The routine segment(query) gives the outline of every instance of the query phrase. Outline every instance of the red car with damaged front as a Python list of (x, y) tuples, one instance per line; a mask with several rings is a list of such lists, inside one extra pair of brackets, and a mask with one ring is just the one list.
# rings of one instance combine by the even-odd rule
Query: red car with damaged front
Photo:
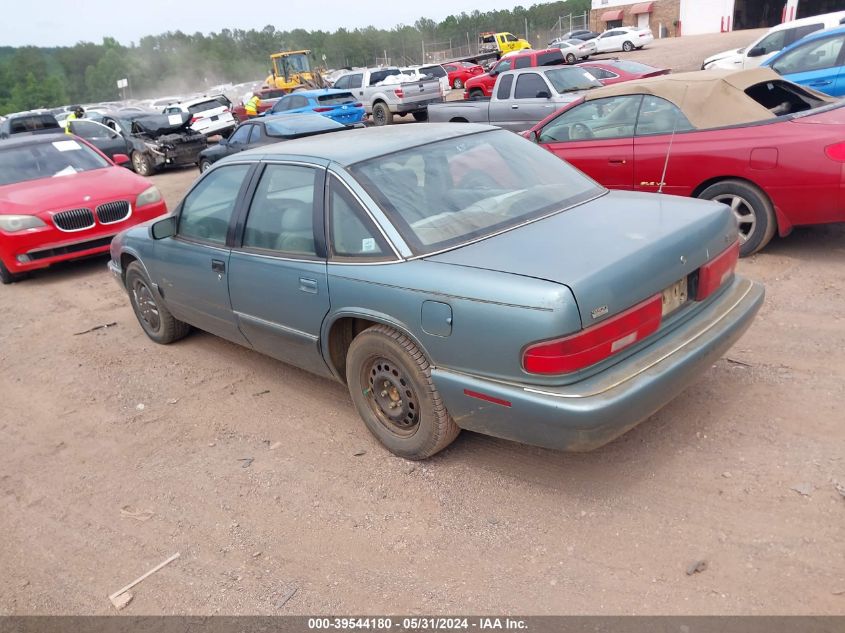
[(463, 88), (467, 81), (473, 77), (484, 73), (483, 67), (477, 64), (473, 64), (468, 62), (452, 62), (442, 64), (442, 66), (447, 73), (450, 87), (457, 89)]
[[(147, 180), (118, 165), (80, 138), (65, 134), (24, 135), (0, 142), (0, 281), (5, 284), (18, 280), (26, 273), (62, 261), (108, 252), (111, 240), (120, 230), (167, 213), (167, 208), (159, 190)], [(117, 162), (128, 162), (128, 156), (116, 155)]]

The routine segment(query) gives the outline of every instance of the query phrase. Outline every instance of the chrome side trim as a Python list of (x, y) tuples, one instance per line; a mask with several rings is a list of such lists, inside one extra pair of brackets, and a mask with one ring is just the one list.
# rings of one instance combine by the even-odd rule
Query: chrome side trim
[(296, 329), (240, 312), (236, 311), (233, 311), (238, 318), (260, 325), (292, 335), (307, 339), (314, 342), (318, 341), (319, 337)]

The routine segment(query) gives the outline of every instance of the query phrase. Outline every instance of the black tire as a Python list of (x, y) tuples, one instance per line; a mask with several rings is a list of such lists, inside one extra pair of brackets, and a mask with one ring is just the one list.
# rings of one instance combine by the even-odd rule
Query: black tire
[(630, 52), (634, 50), (634, 47), (633, 43), (629, 41), (625, 41), (622, 46), (622, 50), (626, 52)]
[(203, 173), (209, 169), (212, 165), (211, 161), (210, 161), (206, 158), (202, 158), (204, 159), (201, 159), (198, 165), (200, 173)]
[(456, 78), (453, 83), (453, 89), (461, 89), (465, 86), (460, 78)]
[(428, 115), (427, 111), (423, 111), (425, 112), (414, 112), (413, 114), (413, 118), (418, 122), (423, 122), (428, 120)]
[(6, 285), (11, 284), (22, 279), (23, 275), (11, 273), (5, 266), (1, 260), (0, 263), (0, 284)]
[(393, 114), (389, 109), (386, 104), (379, 102), (373, 106), (372, 116), (374, 125), (379, 126), (389, 125), (393, 123)]
[(412, 460), (426, 459), (447, 447), (458, 436), (460, 429), (450, 417), (432, 380), (430, 363), (411, 339), (392, 328), (377, 324), (360, 333), (351, 343), (346, 360), (346, 373), (350, 394), (358, 412), (368, 428), (385, 447), (398, 456)]
[(469, 99), (471, 100), (476, 99), (480, 99), (484, 98), (484, 95), (483, 90), (479, 89), (472, 89), (469, 94)]
[(571, 65), (574, 65), (576, 62), (576, 58), (574, 54), (570, 53), (566, 55), (566, 62)]
[(155, 171), (153, 164), (148, 154), (144, 152), (137, 151), (132, 154), (131, 160), (133, 171), (139, 175), (147, 177), (153, 175)]
[(185, 337), (190, 332), (191, 326), (174, 318), (164, 305), (144, 271), (143, 267), (137, 262), (132, 262), (127, 267), (125, 275), (125, 285), (129, 294), (131, 304), (140, 325), (149, 338), (158, 344), (169, 344)]
[(761, 250), (773, 237), (777, 228), (777, 223), (772, 203), (764, 192), (751, 183), (738, 180), (724, 180), (708, 187), (699, 194), (699, 198), (720, 202), (730, 207), (737, 218), (739, 226), (740, 248), (740, 256), (745, 257)]

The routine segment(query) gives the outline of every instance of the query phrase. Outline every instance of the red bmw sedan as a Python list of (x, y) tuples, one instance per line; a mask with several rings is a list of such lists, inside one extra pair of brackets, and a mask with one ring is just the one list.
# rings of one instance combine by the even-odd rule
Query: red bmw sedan
[(63, 134), (25, 135), (0, 142), (0, 282), (7, 284), (19, 279), (24, 273), (62, 261), (107, 252), (114, 235), (126, 228), (166, 213), (167, 208), (159, 190), (147, 180), (116, 164), (80, 138)]

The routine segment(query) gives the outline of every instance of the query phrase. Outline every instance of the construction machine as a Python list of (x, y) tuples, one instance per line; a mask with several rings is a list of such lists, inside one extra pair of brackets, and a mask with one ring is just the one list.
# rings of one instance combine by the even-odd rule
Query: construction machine
[(312, 69), (310, 57), (311, 50), (298, 50), (275, 53), (270, 56), (272, 66), (270, 72), (264, 83), (267, 87), (274, 88), (290, 92), (300, 89), (326, 87), (322, 76), (317, 69)]

